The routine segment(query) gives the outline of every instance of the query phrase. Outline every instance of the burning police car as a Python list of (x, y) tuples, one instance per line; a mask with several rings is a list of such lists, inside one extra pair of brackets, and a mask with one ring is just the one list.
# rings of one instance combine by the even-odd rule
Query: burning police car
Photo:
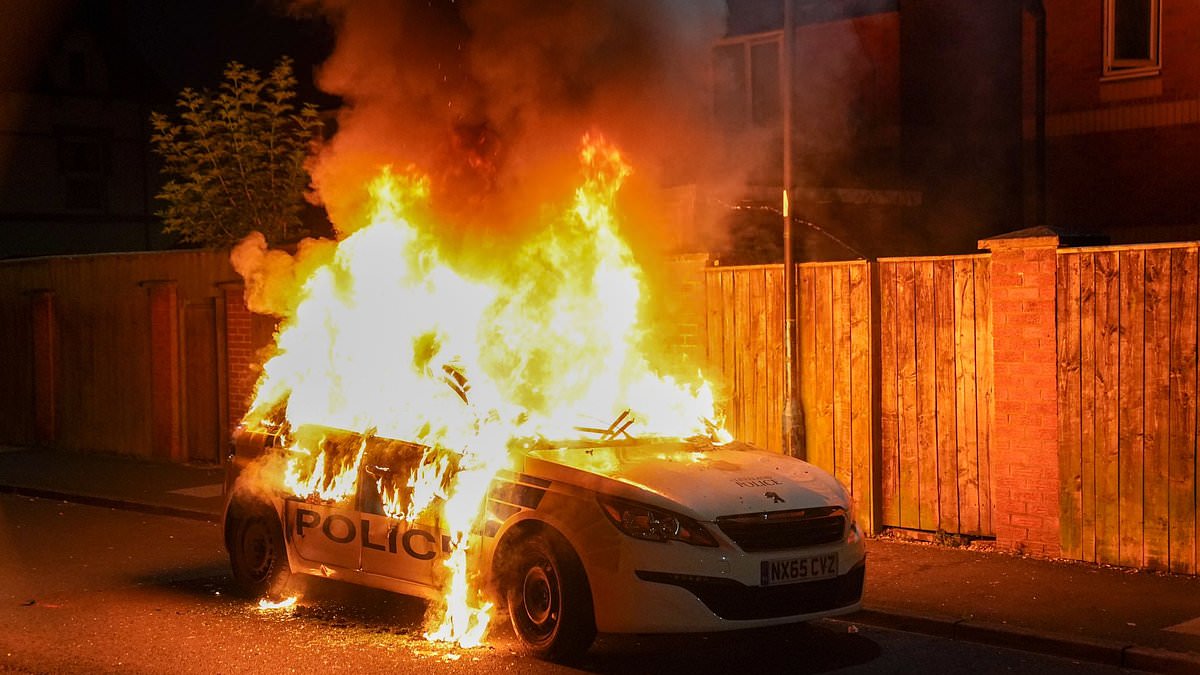
[[(832, 476), (811, 464), (737, 442), (718, 445), (705, 440), (639, 440), (612, 436), (593, 441), (531, 443), (513, 453), (512, 468), (495, 476), (487, 489), (486, 504), (471, 534), (472, 565), (483, 575), (482, 586), (507, 611), (516, 635), (531, 653), (556, 661), (581, 654), (599, 632), (632, 633), (715, 631), (791, 623), (852, 612), (859, 608), (865, 569), (865, 547), (847, 494)], [(246, 591), (259, 595), (277, 595), (293, 574), (318, 575), (436, 600), (443, 596), (444, 561), (454, 547), (436, 517), (414, 518), (395, 509), (411, 497), (413, 471), (429, 458), (429, 449), (418, 444), (341, 432), (324, 440), (326, 455), (343, 457), (355, 474), (353, 491), (339, 501), (295, 497), (283, 491), (254, 491), (235, 479), (254, 460), (279, 451), (283, 438), (276, 432), (240, 430), (230, 459), (224, 533), (235, 579)]]

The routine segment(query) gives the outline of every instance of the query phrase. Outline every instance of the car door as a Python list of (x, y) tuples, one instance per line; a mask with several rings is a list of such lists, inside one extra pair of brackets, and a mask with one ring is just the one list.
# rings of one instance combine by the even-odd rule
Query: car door
[(411, 523), (404, 518), (411, 500), (412, 489), (409, 485), (410, 478), (421, 462), (427, 449), (423, 446), (406, 442), (373, 439), (369, 443), (359, 483), (361, 518), (361, 561), (363, 571), (427, 586), (436, 586), (445, 547), (438, 527), (432, 519), (419, 519)]
[[(310, 568), (320, 566), (357, 571), (360, 567), (362, 524), (357, 505), (357, 494), (351, 492), (337, 500), (324, 502), (293, 497), (285, 501), (285, 519), (287, 536), (291, 539), (293, 549)], [(334, 477), (328, 474), (356, 470), (356, 459), (361, 447), (361, 436), (331, 433), (321, 438), (319, 446), (324, 456), (318, 467), (337, 467), (323, 472), (327, 482)]]

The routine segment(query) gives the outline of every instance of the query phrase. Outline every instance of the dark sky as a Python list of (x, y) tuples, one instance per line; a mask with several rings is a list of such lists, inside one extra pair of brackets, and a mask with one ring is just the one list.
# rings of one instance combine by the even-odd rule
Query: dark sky
[(130, 42), (167, 88), (176, 91), (185, 86), (209, 86), (218, 82), (223, 65), (232, 59), (266, 71), (282, 55), (289, 55), (297, 61), (297, 74), (306, 87), (312, 87), (312, 68), (327, 57), (332, 46), (332, 35), (327, 25), (318, 18), (288, 17), (280, 7), (282, 3), (265, 0), (205, 0), (198, 2), (165, 2), (161, 0), (118, 0), (104, 4), (124, 6), (117, 18), (125, 28)]
[(315, 95), (313, 68), (327, 58), (332, 47), (332, 31), (321, 18), (288, 15), (281, 0), (1, 0), (0, 4), (0, 25), (5, 25), (6, 40), (0, 40), (0, 89), (36, 88), (45, 78), (46, 65), (73, 26), (81, 25), (100, 38), (109, 57), (117, 67), (117, 89), (138, 92), (153, 101), (170, 100), (184, 87), (204, 88), (218, 84), (225, 63), (235, 59), (260, 70), (268, 70), (282, 54), (294, 58), (302, 96), (311, 101)]

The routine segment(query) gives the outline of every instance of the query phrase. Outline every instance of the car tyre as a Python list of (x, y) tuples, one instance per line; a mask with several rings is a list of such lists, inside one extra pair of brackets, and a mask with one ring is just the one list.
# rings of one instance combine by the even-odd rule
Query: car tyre
[(505, 585), (505, 598), (513, 629), (526, 651), (540, 658), (559, 662), (570, 661), (579, 657), (590, 647), (596, 636), (593, 605), (590, 588), (581, 562), (567, 541), (552, 530), (529, 535), (514, 547), (512, 563)]
[(240, 590), (249, 596), (279, 599), (286, 588), (290, 578), (290, 570), (281, 527), (273, 511), (261, 508), (233, 519), (230, 530), (229, 553), (234, 578)]

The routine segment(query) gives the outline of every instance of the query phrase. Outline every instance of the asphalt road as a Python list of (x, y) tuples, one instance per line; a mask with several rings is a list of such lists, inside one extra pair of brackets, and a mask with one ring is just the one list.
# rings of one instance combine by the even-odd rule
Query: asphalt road
[(521, 657), (506, 625), (497, 626), (485, 647), (463, 650), (429, 643), (421, 637), (424, 603), (410, 598), (321, 580), (308, 585), (302, 604), (289, 610), (258, 611), (256, 603), (233, 593), (218, 526), (189, 520), (0, 494), (0, 672), (61, 673), (265, 673), (298, 672), (476, 673), (481, 671), (532, 673), (929, 673), (1120, 673), (1119, 669), (1015, 651), (831, 621), (777, 629), (720, 634), (667, 636), (601, 636), (583, 661), (571, 668)]

